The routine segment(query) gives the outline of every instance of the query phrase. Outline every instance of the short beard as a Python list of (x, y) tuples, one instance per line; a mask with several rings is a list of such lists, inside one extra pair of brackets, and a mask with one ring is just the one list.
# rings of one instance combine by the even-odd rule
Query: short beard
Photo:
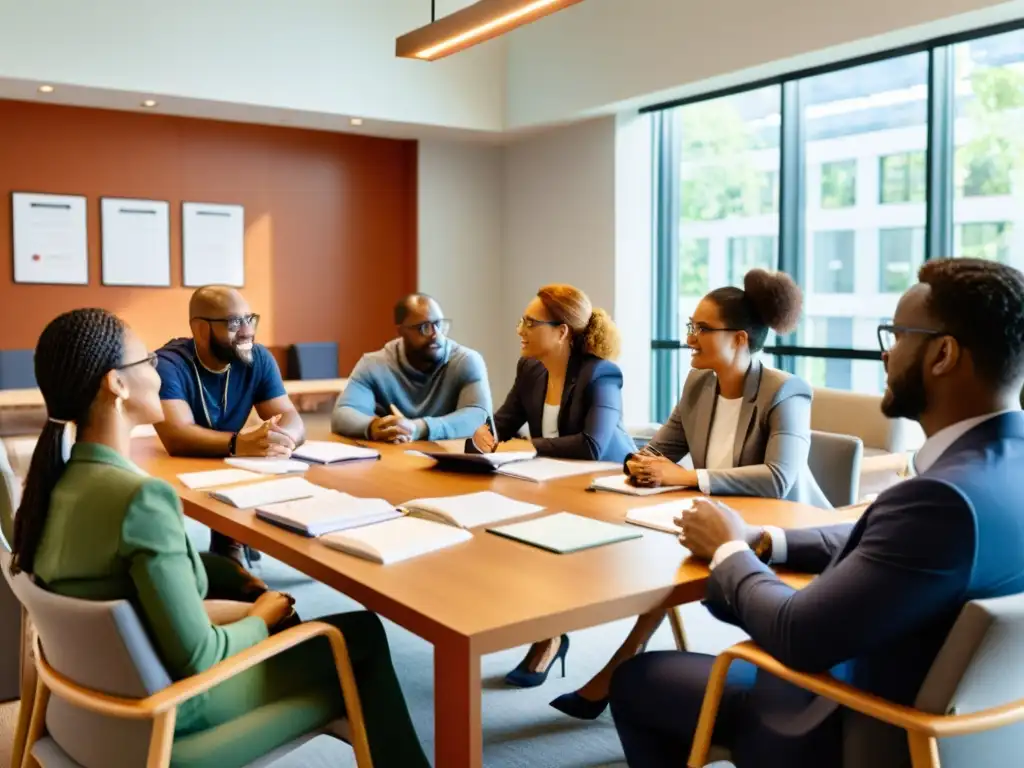
[(881, 408), (884, 415), (889, 418), (906, 418), (917, 422), (926, 409), (927, 405), (927, 395), (924, 384), (923, 365), (925, 348), (923, 344), (921, 349), (913, 362), (898, 379), (891, 380), (882, 401)]
[(223, 344), (211, 334), (209, 341), (210, 353), (218, 360), (226, 364), (237, 362), (247, 366), (251, 366), (253, 362), (253, 355), (251, 350), (244, 353), (239, 351), (234, 344)]

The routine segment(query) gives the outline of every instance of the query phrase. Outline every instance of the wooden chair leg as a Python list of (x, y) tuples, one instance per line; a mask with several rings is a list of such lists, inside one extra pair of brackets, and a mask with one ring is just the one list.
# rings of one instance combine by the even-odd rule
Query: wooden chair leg
[(156, 716), (154, 720), (146, 766), (146, 768), (169, 768), (176, 720), (176, 709), (173, 708)]
[(912, 768), (940, 768), (937, 739), (922, 733), (911, 730), (908, 734), (908, 739)]
[(687, 642), (680, 609), (677, 605), (669, 609), (669, 620), (678, 651), (688, 651)]
[(37, 675), (33, 659), (32, 627), (30, 619), (26, 610), (22, 607), (21, 614), (21, 622), (22, 628), (19, 653), (20, 673), (20, 698), (19, 713), (14, 736), (11, 765), (15, 768), (19, 768), (22, 762), (37, 688)]
[(43, 735), (45, 728), (45, 716), (50, 695), (49, 691), (40, 678), (37, 683), (31, 712), (31, 716), (20, 763), (21, 768), (34, 768), (37, 764), (31, 753), (33, 746)]
[(707, 761), (711, 745), (713, 732), (720, 703), (724, 690), (727, 673), (732, 660), (731, 656), (723, 654), (717, 657), (712, 668), (702, 705), (696, 731), (694, 735), (689, 759), (687, 764), (688, 768), (703, 768)]
[(372, 768), (372, 759), (358, 689), (344, 637), (340, 631), (335, 631), (326, 635), (330, 643), (343, 695), (351, 738), (351, 744), (355, 753), (357, 768)]

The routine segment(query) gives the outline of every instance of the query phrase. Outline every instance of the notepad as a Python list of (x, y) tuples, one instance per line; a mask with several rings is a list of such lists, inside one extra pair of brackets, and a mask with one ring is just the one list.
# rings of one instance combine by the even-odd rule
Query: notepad
[(311, 497), (327, 490), (311, 483), (300, 477), (294, 477), (267, 481), (240, 486), (212, 489), (208, 493), (216, 499), (241, 509), (245, 509), (277, 503)]
[(425, 452), (424, 455), (436, 461), (435, 468), (441, 470), (476, 473), (493, 473), (499, 468), (512, 463), (528, 461), (536, 457), (536, 452), (502, 452), (486, 454), (435, 452)]
[(545, 507), (515, 500), (491, 491), (484, 491), (456, 496), (413, 500), (402, 505), (411, 514), (462, 528), (470, 528), (524, 516), (542, 511)]
[(338, 442), (326, 441), (308, 441), (291, 452), (294, 458), (309, 462), (320, 464), (330, 464), (355, 461), (374, 460), (379, 458), (380, 454), (378, 450)]
[(309, 468), (309, 463), (292, 459), (287, 459), (267, 457), (232, 457), (225, 459), (225, 463), (238, 468), (266, 475), (276, 475), (306, 472)]
[(642, 537), (641, 533), (620, 525), (605, 522), (565, 512), (561, 512), (529, 521), (488, 529), (489, 532), (560, 554), (565, 554), (613, 543)]
[(374, 498), (360, 498), (335, 490), (327, 490), (313, 497), (257, 507), (256, 512), (257, 517), (310, 537), (317, 537), (329, 533), (374, 524), (401, 517), (402, 513), (385, 500)]
[(674, 521), (686, 510), (692, 509), (693, 503), (692, 499), (676, 501), (667, 502), (651, 506), (632, 509), (626, 513), (626, 522), (672, 534), (678, 534), (681, 530)]
[(223, 470), (213, 470), (179, 474), (178, 479), (189, 489), (201, 489), (249, 481), (262, 479), (260, 475), (243, 469), (227, 469)]
[(497, 470), (498, 474), (536, 482), (542, 482), (580, 475), (617, 469), (621, 468), (621, 463), (593, 461), (561, 460), (543, 457), (502, 466)]
[(471, 540), (474, 536), (467, 530), (415, 517), (403, 517), (398, 519), (346, 531), (327, 534), (319, 539), (324, 544), (347, 553), (381, 564), (390, 564), (453, 546)]
[(596, 478), (590, 485), (591, 490), (607, 491), (630, 495), (643, 497), (678, 491), (689, 490), (684, 486), (665, 486), (654, 488), (640, 487), (632, 485), (625, 474)]

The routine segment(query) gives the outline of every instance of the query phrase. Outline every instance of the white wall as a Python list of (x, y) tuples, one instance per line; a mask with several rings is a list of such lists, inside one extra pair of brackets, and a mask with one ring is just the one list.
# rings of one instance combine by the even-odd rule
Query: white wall
[(508, 352), (503, 341), (509, 330), (496, 307), (501, 301), (503, 154), (502, 148), (462, 143), (429, 141), (420, 143), (418, 155), (418, 261), (419, 289), (435, 297), (453, 323), (452, 338), (480, 352), (488, 363), (493, 394), (503, 398), (509, 382), (496, 381), (493, 368)]
[[(495, 131), (503, 127), (504, 40), (496, 40), (434, 64), (397, 58), (394, 53), (395, 37), (430, 22), (430, 4), (425, 0), (103, 0), (94, 3), (77, 0), (0, 0), (0, 80), (27, 80), (167, 97), (178, 97), (401, 122)], [(438, 0), (439, 16), (466, 5), (470, 0)]]
[(861, 0), (855, 3), (820, 0), (721, 0), (711, 3), (677, 0), (588, 0), (509, 34), (506, 128), (512, 128), (563, 121), (603, 113), (614, 105), (651, 103), (836, 60), (1024, 16), (1023, 0), (1001, 3), (990, 0)]

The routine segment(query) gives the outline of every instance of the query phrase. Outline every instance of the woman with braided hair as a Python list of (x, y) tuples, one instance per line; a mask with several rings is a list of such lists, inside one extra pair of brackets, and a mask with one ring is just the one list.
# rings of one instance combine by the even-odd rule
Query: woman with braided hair
[[(39, 585), (56, 593), (81, 599), (132, 601), (172, 679), (195, 675), (268, 637), (292, 615), (291, 598), (258, 584), (254, 601), (237, 622), (214, 625), (203, 605), (211, 584), (234, 572), (241, 584), (248, 574), (225, 557), (198, 555), (186, 534), (180, 501), (171, 485), (147, 475), (129, 460), (131, 428), (162, 419), (156, 358), (121, 320), (103, 309), (78, 309), (57, 317), (42, 333), (35, 351), (35, 373), (50, 416), (34, 453), (15, 523), (13, 569), (31, 574)], [(343, 702), (329, 645), (321, 637), (237, 675), (178, 708), (176, 737), (231, 723), (237, 738), (219, 741), (209, 752), (186, 762), (193, 768), (242, 766), (343, 714)], [(346, 638), (359, 689), (374, 765), (417, 768), (429, 765), (418, 742), (392, 665), (386, 635), (376, 614), (361, 611), (322, 618), (340, 629)], [(77, 441), (66, 463), (61, 449), (65, 424), (77, 424)], [(281, 706), (273, 719), (244, 717), (248, 713), (279, 701)]]

